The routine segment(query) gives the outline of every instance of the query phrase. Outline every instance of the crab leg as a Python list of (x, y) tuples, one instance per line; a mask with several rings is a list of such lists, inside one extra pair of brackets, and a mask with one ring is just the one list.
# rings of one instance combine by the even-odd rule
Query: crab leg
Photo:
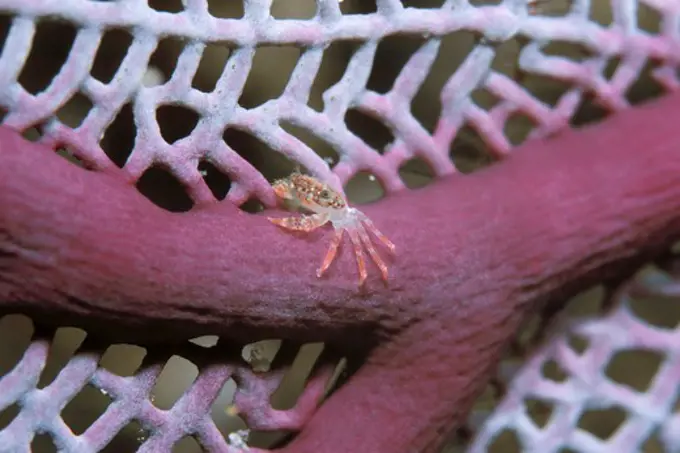
[(334, 259), (335, 259), (339, 245), (340, 245), (343, 234), (343, 230), (340, 229), (335, 231), (334, 237), (331, 241), (328, 251), (321, 266), (317, 272), (317, 276), (320, 278), (323, 274), (327, 270)]
[(365, 247), (373, 261), (377, 266), (380, 270), (384, 282), (387, 283), (388, 279), (388, 269), (386, 265), (377, 252), (364, 228), (360, 227), (358, 231), (359, 236)]
[(274, 218), (268, 217), (267, 219), (273, 223), (289, 230), (310, 232), (325, 224), (328, 220), (327, 214), (318, 213), (320, 214), (307, 215), (299, 217)]
[(363, 286), (364, 283), (367, 277), (367, 272), (366, 268), (364, 255), (362, 250), (361, 241), (356, 229), (350, 227), (347, 231), (349, 235), (351, 241), (353, 245), (354, 251), (356, 258), (360, 277), (359, 282), (359, 286)]
[(395, 253), (396, 246), (381, 232), (377, 228), (373, 223), (367, 216), (362, 213), (361, 219), (369, 230), (393, 253)]

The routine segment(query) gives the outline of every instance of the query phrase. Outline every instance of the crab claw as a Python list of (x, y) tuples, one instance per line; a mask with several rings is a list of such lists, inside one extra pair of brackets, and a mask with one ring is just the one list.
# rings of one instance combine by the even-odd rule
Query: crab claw
[(286, 179), (282, 179), (274, 182), (272, 186), (273, 189), (278, 198), (285, 200), (293, 200), (292, 188), (289, 181)]

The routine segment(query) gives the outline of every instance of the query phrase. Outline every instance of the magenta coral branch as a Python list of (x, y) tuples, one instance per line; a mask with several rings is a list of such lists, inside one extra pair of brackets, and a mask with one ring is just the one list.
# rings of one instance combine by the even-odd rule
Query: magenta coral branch
[[(419, 304), (420, 319), (390, 341), (381, 344), (355, 376), (319, 409), (300, 437), (286, 451), (298, 453), (349, 453), (362, 452), (383, 453), (436, 452), (447, 434), (463, 421), (521, 320), (542, 301), (559, 300), (604, 279), (629, 271), (678, 237), (680, 232), (680, 95), (675, 95), (635, 109), (578, 132), (566, 132), (551, 140), (534, 142), (502, 164), (467, 179), (447, 181), (433, 188), (427, 205), (418, 199), (418, 192), (402, 202), (403, 221), (397, 230), (412, 228), (417, 255), (406, 259), (420, 270), (423, 282), (410, 302)], [(446, 213), (439, 226), (434, 219), (436, 212)], [(393, 303), (403, 303), (400, 295)]]
[(675, 95), (611, 117), (599, 125), (528, 145), (501, 164), (467, 177), (449, 177), (421, 190), (395, 196), (362, 209), (397, 246), (399, 256), (391, 267), (391, 288), (383, 289), (375, 271), (368, 282), (369, 293), (358, 292), (352, 254), (344, 253), (321, 281), (314, 275), (330, 236), (322, 233), (303, 240), (283, 233), (260, 216), (244, 214), (229, 206), (218, 206), (186, 214), (169, 214), (151, 205), (136, 190), (113, 177), (86, 171), (7, 130), (0, 131), (0, 310), (22, 311), (47, 322), (82, 326), (121, 340), (171, 342), (196, 335), (219, 334), (245, 341), (279, 337), (350, 344), (376, 338), (382, 341), (361, 371), (322, 407), (289, 450), (297, 452), (391, 452), (432, 451), (444, 435), (461, 420), (520, 320), (538, 303), (557, 295), (568, 295), (599, 279), (624, 272), (670, 243), (680, 231), (680, 96)]

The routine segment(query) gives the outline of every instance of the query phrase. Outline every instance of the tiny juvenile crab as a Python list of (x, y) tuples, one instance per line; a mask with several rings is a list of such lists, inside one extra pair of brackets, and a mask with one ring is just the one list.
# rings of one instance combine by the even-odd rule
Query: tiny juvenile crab
[(363, 249), (364, 247), (380, 270), (385, 284), (388, 279), (388, 270), (386, 265), (380, 257), (372, 243), (367, 230), (374, 234), (393, 254), (396, 246), (376, 228), (368, 217), (357, 209), (349, 206), (344, 196), (322, 182), (310, 176), (295, 172), (287, 178), (275, 181), (273, 185), (276, 196), (314, 213), (300, 217), (268, 218), (273, 223), (289, 230), (310, 232), (330, 222), (336, 231), (322, 265), (317, 271), (317, 276), (321, 277), (328, 268), (336, 256), (344, 231), (348, 233), (353, 246), (359, 272), (359, 285), (362, 287), (367, 277), (367, 273)]

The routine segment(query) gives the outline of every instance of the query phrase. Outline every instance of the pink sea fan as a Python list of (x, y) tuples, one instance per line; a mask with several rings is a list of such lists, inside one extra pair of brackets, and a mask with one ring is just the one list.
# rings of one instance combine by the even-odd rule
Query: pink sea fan
[[(652, 444), (669, 452), (678, 449), (676, 320), (665, 325), (635, 308), (636, 300), (654, 297), (677, 303), (676, 258), (670, 248), (680, 229), (680, 136), (678, 132), (680, 45), (680, 5), (674, 0), (540, 3), (512, 0), (494, 4), (453, 0), (435, 2), (316, 0), (309, 16), (282, 18), (283, 1), (249, 0), (221, 6), (205, 0), (183, 1), (0, 0), (6, 30), (0, 62), (0, 104), (5, 111), (0, 136), (0, 307), (3, 314), (28, 314), (35, 329), (22, 357), (1, 371), (0, 401), (0, 452), (39, 451), (46, 444), (65, 452), (119, 451), (166, 452), (196, 442), (195, 448), (210, 452), (263, 451), (249, 444), (292, 452), (438, 452), (458, 427), (470, 437), (460, 448), (475, 452), (498, 448), (532, 451), (638, 451)], [(298, 166), (359, 202), (350, 185), (362, 174), (374, 176), (387, 196), (361, 208), (398, 247), (387, 288), (371, 277), (365, 291), (358, 290), (353, 262), (345, 253), (322, 280), (316, 277), (324, 236), (293, 237), (276, 229), (247, 204), (275, 208), (271, 176)], [(301, 49), (280, 92), (268, 97), (255, 75), (257, 54), (266, 46)], [(302, 343), (325, 343), (299, 397), (280, 408), (275, 396)], [(647, 388), (631, 389), (610, 368), (618, 355), (651, 350), (659, 368)], [(606, 287), (603, 311), (585, 320), (562, 320), (550, 331), (548, 322), (570, 297), (597, 283)], [(184, 357), (196, 366), (195, 377), (167, 408), (153, 399), (171, 357)], [(522, 352), (523, 366), (510, 377), (499, 363), (526, 319), (541, 312), (538, 333)], [(147, 351), (143, 361), (127, 374), (112, 370), (106, 359), (111, 343), (136, 343)], [(50, 338), (59, 326), (75, 326), (88, 332), (75, 353), (48, 379), (60, 350)], [(69, 420), (70, 405), (89, 391), (106, 402), (90, 423)], [(323, 87), (323, 64), (334, 43), (355, 42), (337, 65), (339, 76)], [(200, 67), (220, 45), (230, 49), (211, 86), (199, 77)], [(284, 341), (273, 360), (240, 354), (245, 345), (276, 338)], [(52, 76), (48, 69), (59, 53), (41, 51), (40, 42), (67, 40), (65, 26), (73, 37)], [(609, 430), (583, 420), (591, 413), (612, 425), (601, 412), (615, 407), (625, 418)], [(641, 81), (664, 92), (663, 98), (633, 108)], [(470, 411), (489, 381), (499, 393), (483, 411)], [(234, 434), (220, 422), (225, 410), (255, 432)], [(490, 168), (462, 175), (481, 163), (461, 151), (485, 148)], [(113, 33), (128, 37), (117, 65), (106, 37)], [(612, 114), (602, 122), (574, 130), (591, 109)], [(418, 38), (411, 52), (383, 43), (404, 34)], [(436, 179), (421, 190), (406, 189), (420, 171)], [(176, 182), (177, 198), (150, 175), (154, 170)], [(579, 356), (566, 339), (577, 334), (590, 343)], [(272, 443), (257, 439), (258, 431), (292, 432)], [(168, 39), (177, 40), (176, 56), (156, 59)], [(68, 103), (86, 105), (77, 121), (69, 116)], [(557, 383), (545, 366), (553, 362), (565, 376)], [(210, 347), (192, 337), (219, 336)], [(611, 21), (598, 17), (610, 5)], [(119, 437), (132, 430), (131, 443)]]

